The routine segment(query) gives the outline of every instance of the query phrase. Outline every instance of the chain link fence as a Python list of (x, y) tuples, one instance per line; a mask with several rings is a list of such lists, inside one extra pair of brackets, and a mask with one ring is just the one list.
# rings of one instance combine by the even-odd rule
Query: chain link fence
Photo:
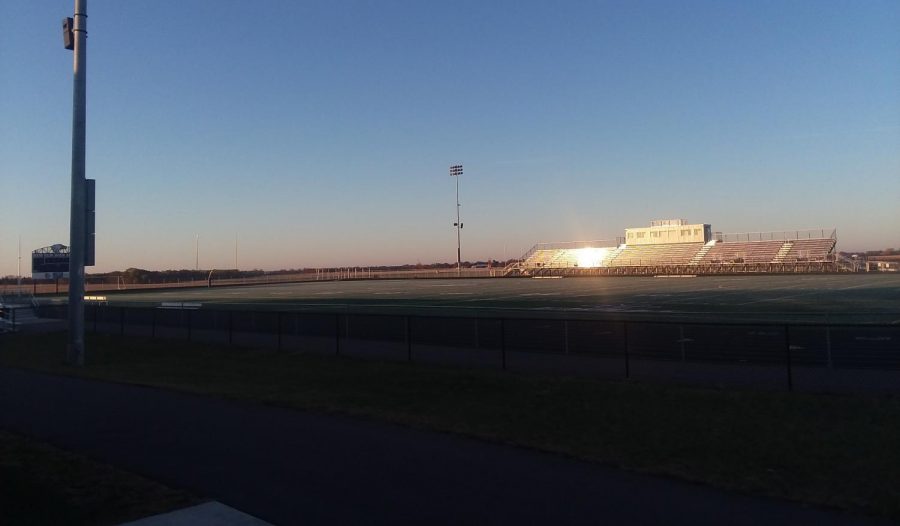
[[(108, 306), (89, 304), (86, 309), (86, 329), (98, 333), (187, 340), (295, 352), (312, 352), (389, 360), (592, 376), (610, 379), (627, 379), (718, 386), (815, 391), (900, 391), (900, 325), (884, 324), (760, 323), (570, 319), (543, 319), (487, 316), (444, 316), (339, 312), (293, 312)], [(39, 316), (65, 319), (66, 305), (45, 305), (39, 308)]]

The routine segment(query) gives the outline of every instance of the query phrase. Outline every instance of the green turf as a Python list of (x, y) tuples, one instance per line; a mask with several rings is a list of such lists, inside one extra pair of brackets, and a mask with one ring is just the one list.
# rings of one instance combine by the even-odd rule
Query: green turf
[(358, 310), (366, 307), (403, 312), (432, 312), (436, 313), (484, 311), (502, 309), (548, 312), (562, 310), (583, 315), (652, 316), (722, 317), (728, 319), (762, 318), (790, 321), (900, 322), (900, 275), (876, 274), (854, 275), (814, 275), (717, 276), (690, 278), (623, 277), (546, 279), (425, 279), (324, 282), (140, 292), (136, 291), (104, 292), (110, 304), (138, 305), (165, 302), (199, 302), (207, 306), (262, 309), (269, 308), (350, 308)]
[(642, 472), (668, 475), (731, 489), (900, 518), (900, 398), (887, 396), (845, 396), (712, 390), (433, 367), (160, 341), (88, 335), (88, 366), (77, 370), (62, 365), (63, 335), (25, 336), (5, 337), (0, 364), (103, 379), (156, 386), (297, 408), (362, 415), (412, 426), (461, 433), (495, 441), (542, 449)]

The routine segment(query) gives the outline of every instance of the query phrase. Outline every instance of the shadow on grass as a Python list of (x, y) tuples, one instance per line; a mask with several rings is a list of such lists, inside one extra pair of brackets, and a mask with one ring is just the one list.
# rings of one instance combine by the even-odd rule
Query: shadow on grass
[(880, 395), (825, 395), (702, 389), (459, 369), (303, 354), (90, 334), (87, 368), (73, 369), (62, 364), (65, 344), (63, 335), (5, 337), (0, 355), (0, 365), (121, 382), (141, 384), (300, 409), (359, 415), (417, 427), (452, 432), (563, 454), (641, 472), (673, 476), (733, 490), (900, 518), (900, 398)]
[(184, 491), (174, 490), (144, 478), (20, 436), (0, 430), (0, 523), (5, 526), (56, 525), (112, 525), (196, 504), (199, 500)]

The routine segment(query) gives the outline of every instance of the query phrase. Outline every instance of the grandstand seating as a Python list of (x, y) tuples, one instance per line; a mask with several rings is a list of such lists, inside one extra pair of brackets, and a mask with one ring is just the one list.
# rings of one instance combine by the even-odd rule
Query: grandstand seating
[[(561, 249), (539, 249), (533, 250), (527, 258), (523, 261), (522, 266), (530, 268), (574, 268), (579, 266), (579, 262), (583, 257), (581, 250), (584, 248), (570, 249), (563, 248)], [(613, 253), (615, 249), (608, 247), (604, 247), (610, 252), (599, 266), (605, 266), (605, 262)]]
[(800, 239), (792, 241), (790, 249), (783, 258), (784, 262), (803, 261), (826, 261), (833, 251), (836, 243), (834, 239), (827, 238), (821, 239)]
[(549, 266), (557, 268), (566, 268), (578, 266), (579, 257), (576, 251), (571, 249), (561, 249), (556, 251), (556, 253), (550, 263)]
[(521, 268), (571, 269), (583, 266), (587, 268), (608, 267), (632, 267), (678, 265), (703, 266), (725, 264), (788, 264), (806, 262), (824, 262), (833, 260), (833, 252), (836, 242), (834, 237), (823, 238), (765, 240), (751, 241), (711, 241), (707, 243), (682, 243), (606, 246), (602, 247), (606, 252), (600, 261), (593, 260), (590, 265), (584, 265), (585, 249), (601, 248), (600, 243), (589, 245), (585, 242), (567, 244), (571, 248), (558, 246), (563, 244), (537, 244), (520, 264)]
[(539, 249), (534, 251), (523, 263), (524, 266), (529, 267), (548, 267), (550, 262), (552, 261), (559, 251), (555, 249)]
[(721, 263), (765, 263), (772, 262), (785, 242), (778, 239), (778, 241), (721, 242), (712, 246), (698, 264)]
[(628, 245), (609, 262), (609, 266), (637, 266), (679, 264), (688, 264), (704, 245), (703, 243), (675, 243), (671, 244), (641, 245)]

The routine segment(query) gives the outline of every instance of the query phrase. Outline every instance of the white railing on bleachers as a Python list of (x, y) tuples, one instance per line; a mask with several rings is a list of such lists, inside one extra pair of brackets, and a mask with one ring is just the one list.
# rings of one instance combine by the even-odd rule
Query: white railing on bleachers
[(717, 241), (724, 242), (776, 241), (789, 241), (803, 239), (836, 239), (836, 229), (817, 228), (819, 229), (811, 229), (780, 231), (758, 232), (729, 233), (715, 232), (714, 236)]

